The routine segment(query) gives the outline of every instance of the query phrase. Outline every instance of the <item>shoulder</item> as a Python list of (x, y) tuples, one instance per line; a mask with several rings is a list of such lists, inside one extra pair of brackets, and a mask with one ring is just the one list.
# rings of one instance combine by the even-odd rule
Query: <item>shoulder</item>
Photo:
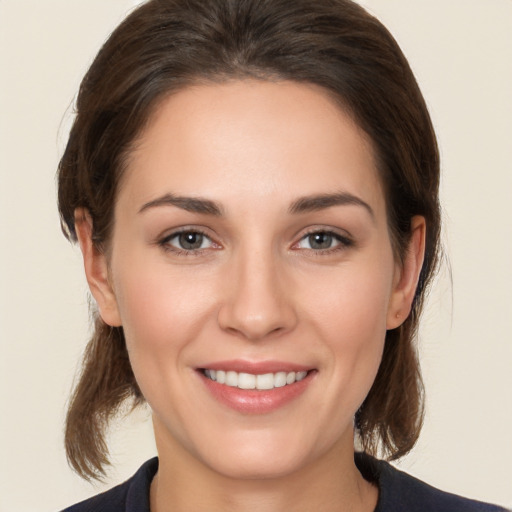
[(158, 469), (158, 459), (155, 458), (148, 461), (127, 481), (105, 492), (67, 508), (61, 512), (149, 512), (149, 492), (151, 482)]
[(356, 454), (356, 464), (365, 478), (378, 483), (379, 491), (379, 501), (375, 512), (490, 512), (507, 512), (505, 508), (473, 500), (439, 490), (395, 468), (386, 462), (377, 460), (362, 454)]

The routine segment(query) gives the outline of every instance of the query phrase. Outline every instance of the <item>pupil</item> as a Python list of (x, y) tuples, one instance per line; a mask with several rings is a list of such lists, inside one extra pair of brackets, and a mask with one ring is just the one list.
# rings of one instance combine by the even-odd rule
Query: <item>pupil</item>
[(189, 250), (199, 249), (201, 247), (203, 240), (203, 235), (199, 233), (189, 232), (180, 234), (179, 239), (180, 244), (182, 248)]
[(324, 233), (316, 233), (309, 236), (310, 246), (314, 249), (327, 249), (331, 247), (332, 241), (332, 235)]

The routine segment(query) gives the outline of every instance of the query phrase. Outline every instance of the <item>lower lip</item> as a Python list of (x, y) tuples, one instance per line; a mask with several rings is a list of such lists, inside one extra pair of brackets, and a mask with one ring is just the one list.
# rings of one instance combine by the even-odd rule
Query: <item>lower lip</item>
[(248, 414), (264, 414), (272, 412), (284, 406), (297, 398), (303, 394), (311, 382), (316, 372), (310, 371), (305, 378), (298, 382), (269, 390), (246, 390), (221, 384), (208, 378), (201, 371), (199, 373), (207, 388), (214, 397), (223, 404), (241, 413)]

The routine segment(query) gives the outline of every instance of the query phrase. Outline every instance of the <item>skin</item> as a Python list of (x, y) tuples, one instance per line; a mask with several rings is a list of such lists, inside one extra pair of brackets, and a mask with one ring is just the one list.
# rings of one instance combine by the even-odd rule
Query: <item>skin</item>
[[(425, 225), (421, 217), (411, 219), (412, 240), (401, 265), (394, 258), (386, 218), (385, 200), (369, 140), (362, 130), (318, 87), (290, 82), (237, 81), (190, 87), (164, 99), (134, 148), (118, 193), (112, 239), (105, 255), (91, 244), (91, 221), (86, 210), (76, 210), (76, 222), (88, 281), (104, 322), (122, 326), (136, 379), (152, 410), (160, 467), (151, 487), (151, 509), (158, 512), (189, 510), (201, 511), (374, 510), (378, 490), (363, 479), (353, 462), (353, 417), (374, 381), (382, 354), (386, 330), (397, 327), (409, 312), (423, 258)], [(264, 414), (245, 414), (217, 401), (208, 390), (197, 368), (232, 359), (255, 361), (279, 360), (314, 369), (303, 394), (275, 410)], [(341, 193), (349, 201), (296, 211), (299, 198)], [(214, 201), (220, 213), (189, 211), (191, 202), (170, 204), (169, 195)], [(189, 250), (180, 247), (179, 229), (205, 233), (200, 250)], [(322, 246), (315, 245), (310, 232), (336, 234)]]

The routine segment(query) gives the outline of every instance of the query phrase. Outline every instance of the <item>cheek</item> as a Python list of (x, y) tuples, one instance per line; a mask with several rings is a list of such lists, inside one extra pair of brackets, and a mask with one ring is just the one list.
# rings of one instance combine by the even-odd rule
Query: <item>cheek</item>
[(201, 319), (211, 307), (211, 295), (208, 291), (211, 287), (205, 281), (193, 276), (187, 277), (187, 271), (172, 272), (169, 267), (158, 263), (145, 261), (141, 265), (134, 258), (118, 266), (118, 271), (115, 290), (128, 349), (131, 358), (143, 358), (147, 363), (153, 358), (156, 362), (167, 353), (177, 353), (197, 335)]
[(386, 331), (386, 303), (379, 294), (372, 295), (372, 290), (366, 290), (362, 287), (353, 290), (347, 289), (347, 293), (338, 301), (336, 310), (330, 312), (331, 323), (327, 318), (325, 324), (329, 329), (330, 348), (334, 362), (333, 369), (337, 376), (345, 385), (353, 388), (359, 394), (366, 395), (373, 382), (381, 360)]
[[(172, 417), (183, 419), (180, 398), (183, 394), (181, 385), (188, 377), (190, 369), (188, 364), (190, 351), (195, 346), (194, 341), (199, 338), (205, 314), (210, 306), (210, 297), (196, 285), (194, 279), (179, 278), (160, 265), (139, 267), (139, 272), (130, 272), (119, 276), (119, 285), (116, 291), (125, 338), (130, 361), (138, 386), (153, 411), (170, 411)], [(178, 436), (185, 434), (174, 432)]]
[[(329, 284), (310, 296), (308, 313), (310, 324), (323, 341), (323, 349), (328, 351), (324, 360), (330, 361), (328, 367), (329, 379), (347, 401), (344, 405), (355, 412), (364, 399), (374, 381), (382, 356), (385, 341), (387, 313), (392, 287), (392, 272), (379, 271), (378, 267), (366, 266), (359, 269), (355, 268), (339, 272), (336, 280), (332, 275), (330, 281), (323, 280)], [(381, 268), (392, 268), (392, 263)]]
[(365, 340), (371, 341), (375, 336), (380, 337), (385, 334), (387, 316), (392, 290), (392, 270), (392, 261), (390, 264), (378, 265), (364, 265), (341, 269), (336, 273), (332, 273), (319, 281), (324, 286), (313, 288), (315, 292), (309, 295), (307, 305), (312, 317), (321, 319), (321, 323), (330, 333), (330, 338), (335, 339), (339, 338), (356, 346), (363, 344)]

